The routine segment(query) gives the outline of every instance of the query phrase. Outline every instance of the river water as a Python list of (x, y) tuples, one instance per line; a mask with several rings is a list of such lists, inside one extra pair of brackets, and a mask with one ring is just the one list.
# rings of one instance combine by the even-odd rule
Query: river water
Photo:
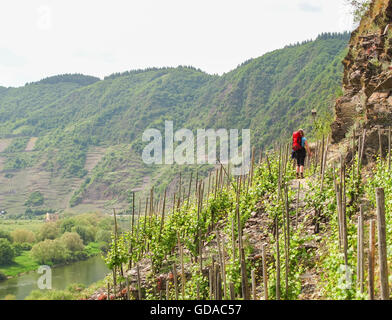
[[(76, 262), (68, 265), (52, 268), (52, 289), (63, 290), (69, 285), (75, 283), (81, 283), (87, 286), (104, 278), (109, 271), (104, 262), (100, 256), (96, 256), (87, 260)], [(38, 290), (38, 279), (43, 275), (36, 272), (30, 272), (30, 273), (11, 279), (0, 282), (0, 299), (4, 299), (5, 296), (10, 294), (15, 295), (17, 300), (22, 300), (29, 295), (31, 291)]]

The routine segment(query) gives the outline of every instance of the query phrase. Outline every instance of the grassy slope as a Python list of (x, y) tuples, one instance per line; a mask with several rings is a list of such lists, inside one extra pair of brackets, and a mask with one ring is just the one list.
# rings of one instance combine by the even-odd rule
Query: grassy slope
[(33, 232), (35, 232), (39, 230), (43, 223), (43, 221), (41, 220), (19, 220), (21, 219), (16, 220), (8, 219), (6, 220), (0, 219), (0, 230), (8, 232), (11, 232), (17, 229), (22, 229), (29, 230)]
[(22, 254), (14, 259), (14, 263), (10, 265), (6, 266), (0, 266), (0, 272), (4, 273), (7, 277), (8, 276), (14, 277), (20, 274), (38, 269), (39, 265), (31, 256), (30, 251), (23, 251)]

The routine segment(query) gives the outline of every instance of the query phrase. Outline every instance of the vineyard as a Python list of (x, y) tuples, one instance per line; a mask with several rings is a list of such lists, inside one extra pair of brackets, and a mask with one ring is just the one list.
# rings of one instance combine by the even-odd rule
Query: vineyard
[[(144, 202), (133, 193), (133, 210), (128, 232), (119, 233), (115, 227), (110, 251), (104, 260), (113, 272), (106, 279), (107, 287), (96, 292), (95, 299), (148, 299), (254, 300), (283, 299), (287, 300), (306, 299), (389, 299), (388, 267), (392, 264), (386, 250), (391, 246), (392, 221), (389, 213), (392, 205), (392, 178), (390, 158), (390, 129), (383, 133), (379, 130), (380, 152), (374, 164), (363, 165), (366, 131), (354, 134), (345, 144), (346, 151), (341, 152), (324, 137), (313, 146), (313, 158), (306, 157), (307, 179), (296, 180), (290, 145), (276, 146), (272, 152), (257, 154), (253, 149), (251, 170), (248, 175), (230, 176), (230, 166), (219, 164), (206, 180), (199, 180), (197, 175), (179, 179), (176, 193), (171, 200), (164, 196), (155, 200), (153, 188)], [(388, 151), (382, 149), (381, 135), (389, 139)], [(115, 226), (117, 217), (114, 209)]]

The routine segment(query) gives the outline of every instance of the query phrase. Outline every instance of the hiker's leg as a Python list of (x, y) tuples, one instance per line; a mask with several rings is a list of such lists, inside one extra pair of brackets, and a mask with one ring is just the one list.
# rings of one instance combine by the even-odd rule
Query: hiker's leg
[(297, 164), (296, 169), (296, 178), (299, 179), (300, 177), (300, 158), (298, 154), (296, 152), (296, 160)]
[(300, 163), (300, 178), (303, 179), (304, 177), (304, 167), (306, 154), (302, 154), (301, 156)]

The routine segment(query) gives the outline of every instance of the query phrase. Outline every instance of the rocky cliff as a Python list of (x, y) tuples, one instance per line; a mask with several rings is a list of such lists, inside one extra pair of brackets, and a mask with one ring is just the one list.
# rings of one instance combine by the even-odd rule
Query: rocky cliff
[(346, 134), (355, 128), (359, 137), (366, 128), (365, 134), (366, 138), (364, 157), (368, 159), (370, 155), (376, 154), (379, 146), (378, 128), (380, 128), (382, 142), (385, 148), (388, 140), (386, 131), (392, 123), (392, 0), (373, 0), (368, 11), (363, 18), (359, 26), (352, 34), (349, 45), (349, 51), (343, 62), (344, 66), (343, 89), (344, 95), (337, 100), (335, 107), (336, 118), (332, 126), (332, 142), (337, 143), (346, 137)]

